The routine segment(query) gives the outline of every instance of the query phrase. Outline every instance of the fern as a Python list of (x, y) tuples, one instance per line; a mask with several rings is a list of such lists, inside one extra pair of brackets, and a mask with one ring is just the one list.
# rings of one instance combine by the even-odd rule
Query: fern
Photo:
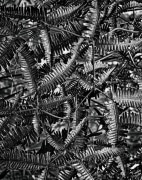
[(90, 180), (94, 180), (94, 179), (87, 169), (84, 165), (84, 164), (80, 162), (76, 162), (72, 164), (72, 168), (73, 167), (81, 174), (81, 178), (83, 179)]
[(35, 64), (34, 59), (32, 57), (31, 53), (28, 48), (29, 47), (25, 46), (18, 52), (20, 52), (19, 55), (21, 66), (21, 68), (23, 72), (25, 80), (26, 81), (28, 85), (27, 87), (30, 92), (35, 92), (36, 90), (36, 85), (35, 76), (36, 70), (34, 66)]
[(118, 131), (118, 117), (119, 119), (118, 110), (116, 104), (112, 102), (111, 102), (107, 105), (108, 111), (109, 109), (109, 114), (107, 118), (107, 121), (109, 121), (108, 124), (108, 129), (109, 129), (107, 134), (108, 140), (109, 143), (113, 146), (115, 146), (117, 142), (118, 134), (117, 129)]
[(69, 145), (70, 142), (71, 144), (71, 142), (79, 132), (86, 121), (86, 118), (82, 120), (76, 127), (76, 129), (71, 131), (68, 135), (64, 143), (65, 143), (65, 147)]
[(90, 8), (88, 13), (85, 18), (85, 20), (89, 21), (90, 22), (85, 22), (84, 25), (88, 27), (88, 31), (87, 29), (84, 33), (84, 36), (89, 37), (93, 37), (95, 32), (99, 17), (98, 8), (98, 2), (95, 0), (96, 1), (92, 1), (91, 6), (91, 8)]
[(96, 151), (95, 147), (91, 146), (89, 147), (83, 152), (79, 154), (79, 156), (80, 158), (85, 160), (90, 159), (94, 160), (96, 162), (98, 159), (105, 160), (105, 159), (110, 157), (111, 156), (115, 156), (120, 154), (120, 153), (119, 149), (114, 147), (112, 148), (103, 148), (100, 150), (98, 150)]
[(45, 31), (47, 30), (41, 30), (40, 33), (41, 31), (41, 36), (40, 34), (41, 38), (45, 52), (45, 57), (48, 64), (51, 65), (51, 50), (49, 37), (47, 32)]
[(130, 125), (141, 126), (141, 113), (137, 113), (129, 111), (127, 112), (122, 113), (119, 117), (119, 121), (118, 121), (120, 125), (125, 125), (123, 124)]
[(66, 21), (66, 17), (68, 19), (79, 9), (81, 5), (72, 5), (74, 6), (65, 7), (61, 7), (56, 10), (52, 12), (47, 15), (47, 23), (52, 24), (56, 24), (56, 25), (61, 23), (65, 21)]
[(8, 169), (15, 170), (19, 169), (32, 170), (37, 170), (42, 169), (47, 167), (50, 159), (50, 155), (48, 154), (44, 156), (42, 155), (35, 155), (28, 153), (27, 154), (23, 152), (16, 149), (17, 150), (15, 150), (8, 152), (7, 152), (2, 155), (1, 154), (0, 160), (1, 158), (1, 165), (3, 165), (3, 169), (5, 167)]
[(42, 93), (46, 91), (50, 91), (48, 90), (54, 89), (57, 84), (62, 82), (65, 81), (65, 77), (69, 76), (72, 72), (74, 70), (75, 64), (75, 60), (78, 54), (78, 49), (83, 40), (81, 37), (78, 42), (72, 51), (72, 55), (73, 54), (71, 58), (67, 64), (66, 65), (62, 63), (61, 67), (59, 64), (53, 71), (53, 73), (49, 73), (51, 74), (45, 76), (41, 81), (41, 84), (39, 89), (37, 90), (41, 93)]
[(116, 91), (117, 92), (113, 94), (113, 96), (116, 102), (120, 103), (121, 105), (135, 107), (141, 107), (141, 96), (137, 93), (139, 92), (134, 92), (128, 89), (129, 90), (125, 89), (124, 90), (120, 90)]

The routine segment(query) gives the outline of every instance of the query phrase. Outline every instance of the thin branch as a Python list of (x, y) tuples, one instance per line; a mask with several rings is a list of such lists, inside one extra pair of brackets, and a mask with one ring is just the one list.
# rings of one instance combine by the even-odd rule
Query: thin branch
[(115, 103), (114, 100), (107, 95), (99, 89), (96, 87), (94, 88), (97, 90), (102, 94)]
[(86, 101), (86, 98), (93, 92), (93, 88), (85, 97), (77, 107), (76, 110), (76, 112), (84, 101), (85, 99)]
[(116, 28), (111, 31), (105, 34), (104, 35), (104, 36), (109, 35), (110, 35), (114, 32), (118, 30), (132, 33), (139, 33), (139, 31), (135, 31), (122, 28)]
[(126, 19), (120, 16), (118, 17), (123, 20), (129, 24), (134, 26), (140, 30), (141, 32), (142, 30), (142, 29), (133, 23), (132, 23)]
[[(63, 31), (69, 33), (78, 37), (80, 37), (85, 38), (83, 37), (82, 36), (77, 34), (64, 29), (59, 28), (54, 26), (53, 25), (50, 29), (50, 30), (54, 30), (58, 31), (63, 32)], [(44, 22), (44, 21), (40, 21), (43, 23), (48, 26), (50, 26), (50, 24)]]
[(66, 118), (61, 117), (54, 115), (53, 114), (43, 110), (40, 111), (45, 112), (43, 113), (47, 114), (58, 119), (60, 119), (65, 120)]

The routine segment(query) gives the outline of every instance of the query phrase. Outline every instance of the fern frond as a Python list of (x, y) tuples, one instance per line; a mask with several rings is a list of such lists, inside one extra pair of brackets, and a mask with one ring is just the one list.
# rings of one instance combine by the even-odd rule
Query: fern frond
[(11, 36), (9, 35), (14, 36), (14, 34), (18, 34), (21, 29), (22, 29), (22, 25), (12, 21), (10, 18), (8, 18), (0, 16), (0, 36)]
[(30, 51), (29, 50), (28, 45), (27, 47), (26, 45), (22, 47), (19, 52), (20, 52), (19, 54), (19, 58), (21, 66), (21, 69), (24, 75), (25, 81), (26, 81), (28, 85), (27, 87), (30, 93), (31, 92), (35, 92), (37, 87), (36, 86), (36, 70), (34, 66), (35, 64), (35, 62)]
[(141, 94), (138, 93), (140, 92), (136, 92), (129, 90), (131, 89), (127, 89), (121, 90), (120, 89), (115, 92), (117, 93), (113, 93), (113, 97), (115, 101), (119, 103), (120, 105), (133, 107), (137, 108), (142, 106), (142, 101)]
[(108, 142), (113, 146), (115, 146), (117, 142), (118, 136), (118, 131), (117, 133), (118, 129), (118, 120), (119, 116), (118, 112), (118, 108), (116, 104), (117, 103), (111, 102), (107, 105), (107, 109), (109, 110), (109, 113), (107, 117), (107, 121), (109, 121), (108, 124), (108, 129), (109, 129), (107, 133)]
[(88, 91), (89, 90), (93, 89), (93, 83), (91, 81), (92, 78), (91, 75), (85, 74), (80, 75), (79, 73), (75, 72), (75, 75), (78, 79), (79, 83), (82, 87), (84, 89)]
[(116, 10), (116, 6), (118, 3), (119, 2), (114, 2), (111, 4), (110, 5), (108, 8), (107, 17), (110, 17), (115, 10)]
[(2, 116), (6, 116), (12, 114), (12, 112), (11, 111), (13, 107), (13, 103), (9, 101), (3, 100), (5, 99), (0, 99), (0, 115)]
[(85, 18), (86, 21), (89, 21), (87, 22), (85, 22), (84, 25), (87, 26), (88, 30), (84, 31), (84, 36), (87, 37), (93, 37), (96, 29), (99, 17), (98, 8), (98, 3), (96, 0), (92, 1), (91, 6), (91, 7)]
[(23, 39), (19, 38), (13, 38), (13, 37), (10, 39), (7, 40), (9, 41), (1, 42), (0, 49), (0, 65), (7, 71), (8, 71), (7, 67), (11, 65), (10, 64), (9, 60), (11, 60), (13, 58), (14, 54), (19, 47), (25, 42)]
[(38, 90), (40, 94), (41, 93), (46, 92), (50, 90), (55, 88), (57, 84), (59, 84), (65, 81), (66, 77), (70, 75), (71, 75), (71, 74), (75, 67), (75, 61), (78, 55), (78, 50), (80, 46), (83, 41), (83, 38), (80, 38), (78, 41), (78, 42), (75, 46), (72, 51), (72, 55), (71, 60), (70, 58), (67, 64), (63, 64), (62, 62), (61, 67), (59, 64), (55, 69), (54, 68), (52, 73), (49, 73), (49, 75), (45, 75), (45, 77), (41, 80), (41, 84)]
[(105, 72), (102, 74), (101, 75), (98, 79), (98, 83), (97, 81), (95, 85), (98, 86), (102, 85), (105, 81), (106, 83), (106, 81), (114, 70), (116, 68), (114, 67), (110, 69), (109, 69)]
[(47, 63), (51, 66), (51, 48), (50, 41), (48, 33), (45, 29), (41, 29), (43, 30), (40, 30), (40, 35), (42, 43), (44, 48), (45, 54), (45, 59)]
[(11, 132), (7, 132), (6, 138), (5, 136), (2, 136), (3, 141), (2, 141), (0, 145), (0, 150), (2, 154), (4, 150), (7, 150), (14, 147), (19, 144), (19, 141), (23, 140), (25, 137), (29, 135), (32, 129), (32, 127), (30, 126), (26, 126), (22, 127), (15, 127), (14, 129), (14, 127), (9, 131)]
[(48, 153), (44, 155), (40, 154), (41, 155), (35, 155), (28, 153), (22, 152), (24, 151), (15, 150), (11, 150), (13, 151), (6, 152), (2, 155), (0, 157), (0, 166), (4, 168), (5, 166), (7, 169), (14, 170), (22, 169), (29, 170), (39, 170), (47, 167), (50, 159), (50, 154)]
[(121, 174), (123, 178), (124, 176), (125, 178), (126, 174), (122, 160), (120, 156), (117, 156), (116, 159), (117, 164), (118, 162), (118, 166), (117, 167), (121, 169)]
[(34, 118), (33, 116), (32, 122), (34, 129), (37, 134), (39, 134), (40, 130), (40, 121), (39, 117), (37, 113), (35, 113)]
[(108, 68), (108, 64), (106, 63), (101, 62), (103, 61), (98, 60), (94, 62), (94, 69), (95, 71), (102, 68)]
[(116, 14), (120, 14), (126, 12), (131, 9), (138, 8), (142, 7), (142, 3), (135, 1), (132, 0), (128, 2), (127, 1), (122, 4), (124, 5), (118, 6), (116, 13)]
[(75, 157), (74, 153), (68, 151), (65, 153), (61, 152), (54, 155), (52, 155), (51, 160), (51, 162), (57, 166), (61, 166), (60, 167), (67, 165), (70, 165), (71, 162), (75, 160), (76, 160), (76, 155)]
[(42, 20), (46, 22), (46, 10), (48, 9), (44, 8), (39, 8), (41, 9), (32, 6), (30, 7), (18, 7), (14, 6), (12, 7), (0, 6), (0, 12), (1, 16), (21, 19), (25, 18), (26, 19), (31, 19), (35, 21)]
[(87, 120), (87, 118), (85, 118), (76, 126), (75, 130), (73, 129), (68, 135), (64, 143), (65, 144), (65, 148), (66, 147), (73, 141), (76, 136), (80, 131), (84, 124)]
[(122, 113), (119, 117), (119, 121), (118, 121), (120, 125), (126, 125), (124, 124), (129, 125), (142, 126), (142, 120), (141, 113), (136, 113), (129, 111), (127, 112)]
[(59, 150), (63, 148), (63, 146), (55, 141), (52, 136), (48, 133), (46, 133), (46, 140), (44, 141), (46, 141), (53, 147), (57, 150)]
[(74, 5), (66, 7), (60, 7), (56, 10), (55, 10), (47, 15), (47, 22), (50, 24), (55, 25), (53, 24), (57, 25), (65, 21), (73, 16), (77, 10), (80, 10), (78, 9), (82, 6), (80, 4), (78, 5)]
[(80, 153), (79, 152), (79, 157), (83, 160), (91, 159), (95, 161), (96, 162), (97, 160), (101, 160), (102, 161), (106, 160), (106, 158), (108, 159), (112, 156), (116, 156), (117, 154), (117, 156), (121, 153), (121, 149), (120, 151), (119, 149), (114, 147), (112, 148), (103, 148), (100, 150), (95, 150), (97, 149), (93, 146), (88, 147), (85, 151), (84, 151)]
[(39, 108), (42, 109), (47, 110), (48, 109), (49, 110), (55, 107), (59, 106), (64, 103), (64, 102), (72, 99), (72, 96), (70, 95), (67, 96), (54, 98), (53, 99), (51, 98), (48, 99), (43, 101), (39, 104)]
[(130, 43), (126, 41), (127, 42), (123, 43), (117, 38), (113, 36), (112, 36), (108, 33), (107, 35), (101, 36), (100, 37), (98, 42), (96, 42), (96, 52), (99, 53), (99, 54), (104, 56), (107, 55), (108, 52), (114, 51), (118, 51), (127, 52), (128, 49), (135, 49), (136, 46), (139, 46), (141, 41), (137, 41), (131, 42)]
[(10, 127), (14, 126), (14, 125), (17, 121), (18, 123), (22, 120), (21, 117), (14, 115), (9, 116), (11, 115), (7, 116), (9, 117), (4, 117), (0, 119), (0, 134), (5, 134), (5, 132), (9, 132), (10, 128)]
[(35, 0), (34, 2), (36, 7), (37, 6), (39, 8), (43, 7), (47, 7), (52, 5), (57, 2), (56, 1), (56, 0)]
[(72, 167), (76, 169), (81, 175), (81, 179), (90, 180), (94, 180), (94, 179), (90, 172), (89, 171), (82, 162), (76, 161), (78, 162), (74, 162), (72, 165)]
[(59, 180), (68, 180), (72, 178), (74, 174), (74, 170), (65, 170), (67, 169), (60, 171), (58, 176)]
[(48, 178), (47, 175), (48, 174), (47, 169), (45, 169), (41, 172), (40, 176), (39, 174), (38, 177), (34, 180), (46, 180)]
[[(83, 23), (82, 20), (76, 21), (78, 20), (72, 20), (74, 21), (70, 21), (64, 24), (60, 27), (60, 30), (50, 27), (50, 33), (49, 31), (50, 35), (51, 45), (52, 52), (57, 54), (58, 55), (63, 55), (64, 50), (70, 50), (70, 45), (73, 45), (74, 42), (77, 42), (78, 38), (78, 36), (80, 36), (81, 36), (81, 34), (84, 29)], [(79, 35), (77, 36), (76, 35), (76, 34)], [(81, 51), (80, 54), (82, 54)], [(66, 32), (67, 31), (69, 32)], [(69, 33), (70, 32), (72, 33)]]

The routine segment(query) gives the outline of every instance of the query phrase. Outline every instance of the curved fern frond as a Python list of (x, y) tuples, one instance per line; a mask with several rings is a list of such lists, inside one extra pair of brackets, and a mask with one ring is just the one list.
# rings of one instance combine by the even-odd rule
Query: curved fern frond
[(78, 42), (74, 47), (72, 51), (72, 55), (71, 60), (70, 58), (67, 64), (56, 65), (58, 66), (52, 71), (54, 72), (50, 73), (48, 74), (50, 75), (45, 75), (45, 77), (41, 80), (41, 84), (38, 90), (40, 92), (38, 93), (43, 93), (53, 89), (57, 86), (56, 85), (61, 83), (64, 82), (67, 76), (71, 75), (71, 74), (73, 71), (75, 67), (75, 61), (78, 55), (78, 50), (80, 46), (83, 41), (83, 38), (80, 38), (78, 41)]
[(88, 180), (94, 180), (94, 179), (90, 172), (89, 171), (82, 162), (76, 161), (78, 162), (74, 162), (72, 165), (72, 167), (76, 169), (81, 175), (81, 179)]
[(58, 1), (55, 0), (36, 0), (34, 1), (35, 5), (36, 6), (39, 8), (42, 7), (47, 7), (52, 5)]
[(117, 8), (117, 10), (115, 14), (120, 14), (128, 11), (129, 10), (138, 8), (142, 7), (142, 3), (135, 1), (129, 1), (127, 2), (128, 1), (124, 2), (121, 6), (120, 4)]
[(142, 120), (141, 113), (136, 113), (129, 111), (127, 112), (122, 113), (119, 117), (119, 121), (118, 121), (120, 125), (126, 125), (124, 124), (129, 125), (142, 126)]
[(28, 153), (23, 152), (16, 149), (17, 150), (11, 150), (13, 151), (6, 152), (2, 155), (0, 157), (0, 164), (2, 168), (6, 167), (7, 169), (14, 170), (20, 169), (31, 170), (39, 170), (47, 167), (50, 159), (50, 155), (49, 153), (44, 155), (40, 154), (41, 155), (35, 155)]
[(80, 10), (78, 9), (82, 6), (80, 4), (78, 5), (74, 5), (66, 7), (60, 7), (56, 10), (55, 10), (47, 15), (47, 22), (50, 24), (55, 25), (53, 24), (57, 25), (65, 21), (73, 16), (77, 10)]

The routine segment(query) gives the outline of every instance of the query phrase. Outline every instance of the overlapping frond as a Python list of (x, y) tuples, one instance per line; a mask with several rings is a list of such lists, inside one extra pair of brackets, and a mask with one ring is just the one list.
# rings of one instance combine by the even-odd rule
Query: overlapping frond
[(78, 41), (78, 42), (74, 47), (72, 51), (72, 55), (71, 60), (70, 58), (67, 64), (56, 65), (58, 66), (52, 71), (54, 72), (50, 73), (48, 74), (50, 75), (45, 75), (45, 77), (41, 80), (41, 84), (38, 90), (40, 94), (41, 93), (46, 92), (50, 90), (55, 88), (57, 84), (59, 84), (65, 81), (65, 78), (69, 76), (74, 71), (75, 65), (75, 61), (78, 55), (78, 50), (80, 46), (83, 41), (83, 38), (80, 38)]

